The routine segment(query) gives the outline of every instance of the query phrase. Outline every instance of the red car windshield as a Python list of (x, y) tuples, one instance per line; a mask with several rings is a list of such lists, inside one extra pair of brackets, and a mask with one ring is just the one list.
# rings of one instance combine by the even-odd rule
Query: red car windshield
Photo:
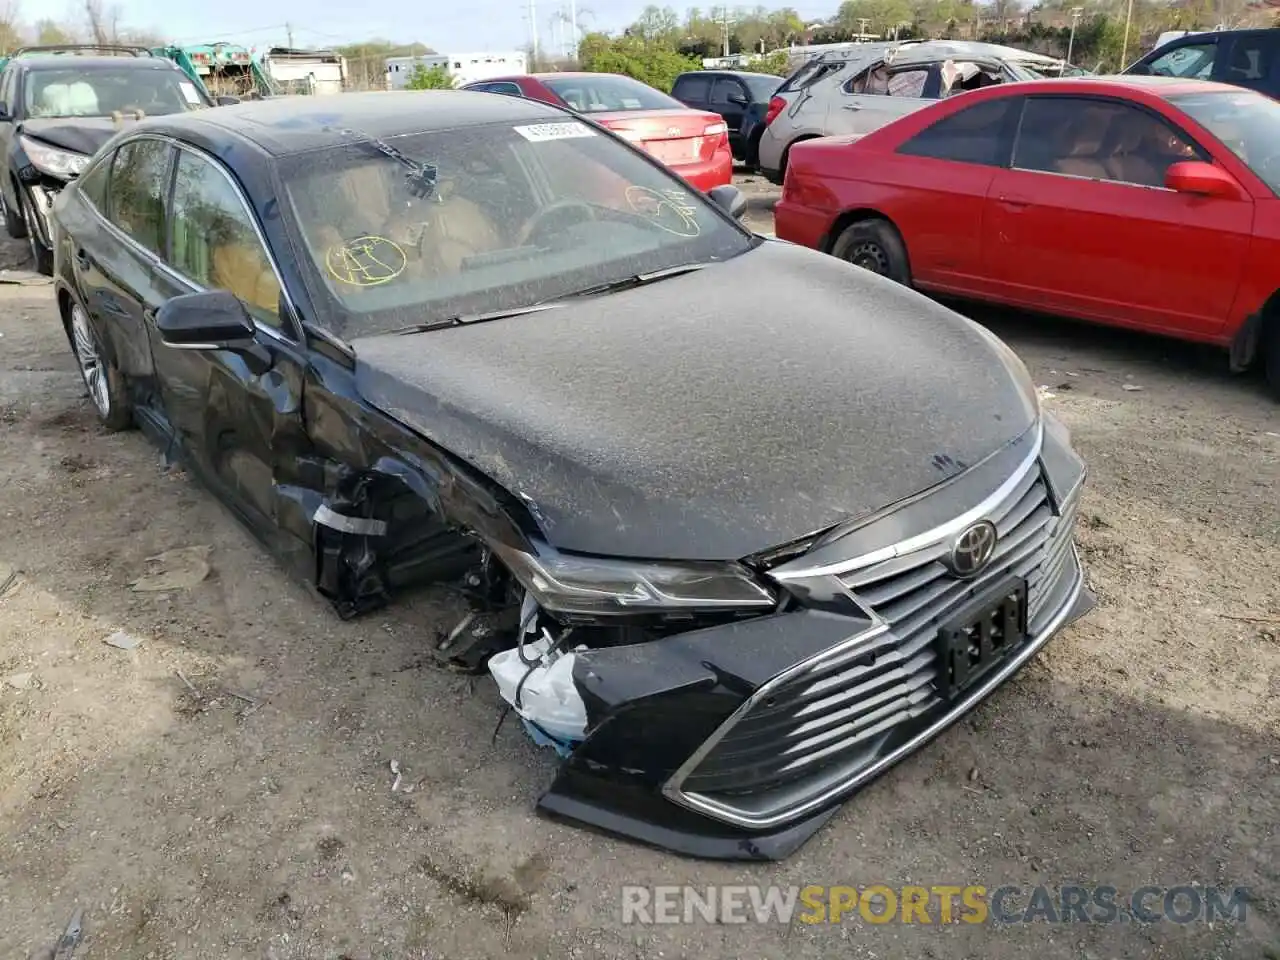
[(584, 114), (594, 113), (664, 109), (686, 109), (684, 104), (655, 89), (628, 77), (613, 75), (587, 75), (543, 79), (542, 83), (564, 101), (571, 109)]
[(1276, 193), (1280, 196), (1280, 103), (1256, 92), (1241, 89), (1227, 92), (1200, 92), (1170, 96), (1169, 101), (1211, 132), (1257, 174)]

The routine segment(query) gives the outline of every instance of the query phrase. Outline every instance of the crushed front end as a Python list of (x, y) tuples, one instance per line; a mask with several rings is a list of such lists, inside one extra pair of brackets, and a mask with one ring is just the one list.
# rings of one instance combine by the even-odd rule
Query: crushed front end
[[(553, 744), (566, 756), (561, 771), (538, 805), (545, 813), (686, 854), (720, 859), (779, 859), (796, 850), (855, 791), (949, 727), (1025, 664), (1060, 629), (1092, 606), (1073, 543), (1073, 525), (1086, 472), (1063, 427), (1047, 416), (1006, 450), (913, 500), (893, 506), (849, 529), (743, 562), (773, 598), (768, 609), (692, 619), (683, 631), (668, 622), (663, 635), (602, 632), (598, 618), (558, 616), (562, 637), (537, 625), (543, 612), (529, 601), (519, 628), (530, 640), (490, 661), (490, 668), (538, 741)], [(718, 583), (709, 591), (720, 597), (739, 588)]]

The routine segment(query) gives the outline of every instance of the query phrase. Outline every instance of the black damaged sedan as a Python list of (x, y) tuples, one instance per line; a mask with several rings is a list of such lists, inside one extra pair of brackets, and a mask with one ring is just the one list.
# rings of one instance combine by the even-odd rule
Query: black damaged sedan
[(641, 151), (583, 119), (519, 98), (459, 92), (292, 98), (146, 120), (117, 135), (54, 206), (57, 305), (93, 403), (107, 429), (139, 426), (179, 459), (345, 618), (379, 607), (417, 584), (453, 591), (459, 620), (423, 643), (448, 664), (490, 674), (530, 735), (565, 758), (540, 810), (694, 856), (775, 859), (796, 850), (857, 789), (940, 733), (1003, 682), (1090, 604), (1071, 533), (1086, 470), (1013, 352), (979, 326), (907, 289), (827, 256), (750, 234), (736, 222), (744, 202), (732, 186), (702, 196)]

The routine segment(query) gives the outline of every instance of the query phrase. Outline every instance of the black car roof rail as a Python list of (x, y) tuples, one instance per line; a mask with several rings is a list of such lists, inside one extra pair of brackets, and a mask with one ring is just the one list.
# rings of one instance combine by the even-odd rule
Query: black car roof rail
[(128, 55), (137, 57), (154, 55), (148, 48), (138, 46), (111, 44), (52, 44), (19, 47), (12, 56), (16, 58), (23, 55), (44, 53), (57, 54), (87, 54)]

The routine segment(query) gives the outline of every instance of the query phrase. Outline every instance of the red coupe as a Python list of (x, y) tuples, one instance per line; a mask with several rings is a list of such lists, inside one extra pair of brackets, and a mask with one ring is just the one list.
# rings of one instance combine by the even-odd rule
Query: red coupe
[(719, 114), (691, 109), (676, 99), (627, 76), (600, 73), (564, 72), (496, 77), (467, 84), (462, 89), (520, 96), (545, 102), (583, 114), (641, 147), (698, 189), (705, 191), (732, 182), (732, 156), (726, 123)]
[(943, 100), (860, 138), (824, 138), (794, 145), (776, 213), (777, 237), (827, 252), (927, 292), (993, 302), (1221, 345), (1229, 350), (1233, 370), (1262, 362), (1273, 390), (1280, 396), (1280, 104), (1256, 92), (1203, 81), (1129, 76), (1036, 81), (989, 87)]

